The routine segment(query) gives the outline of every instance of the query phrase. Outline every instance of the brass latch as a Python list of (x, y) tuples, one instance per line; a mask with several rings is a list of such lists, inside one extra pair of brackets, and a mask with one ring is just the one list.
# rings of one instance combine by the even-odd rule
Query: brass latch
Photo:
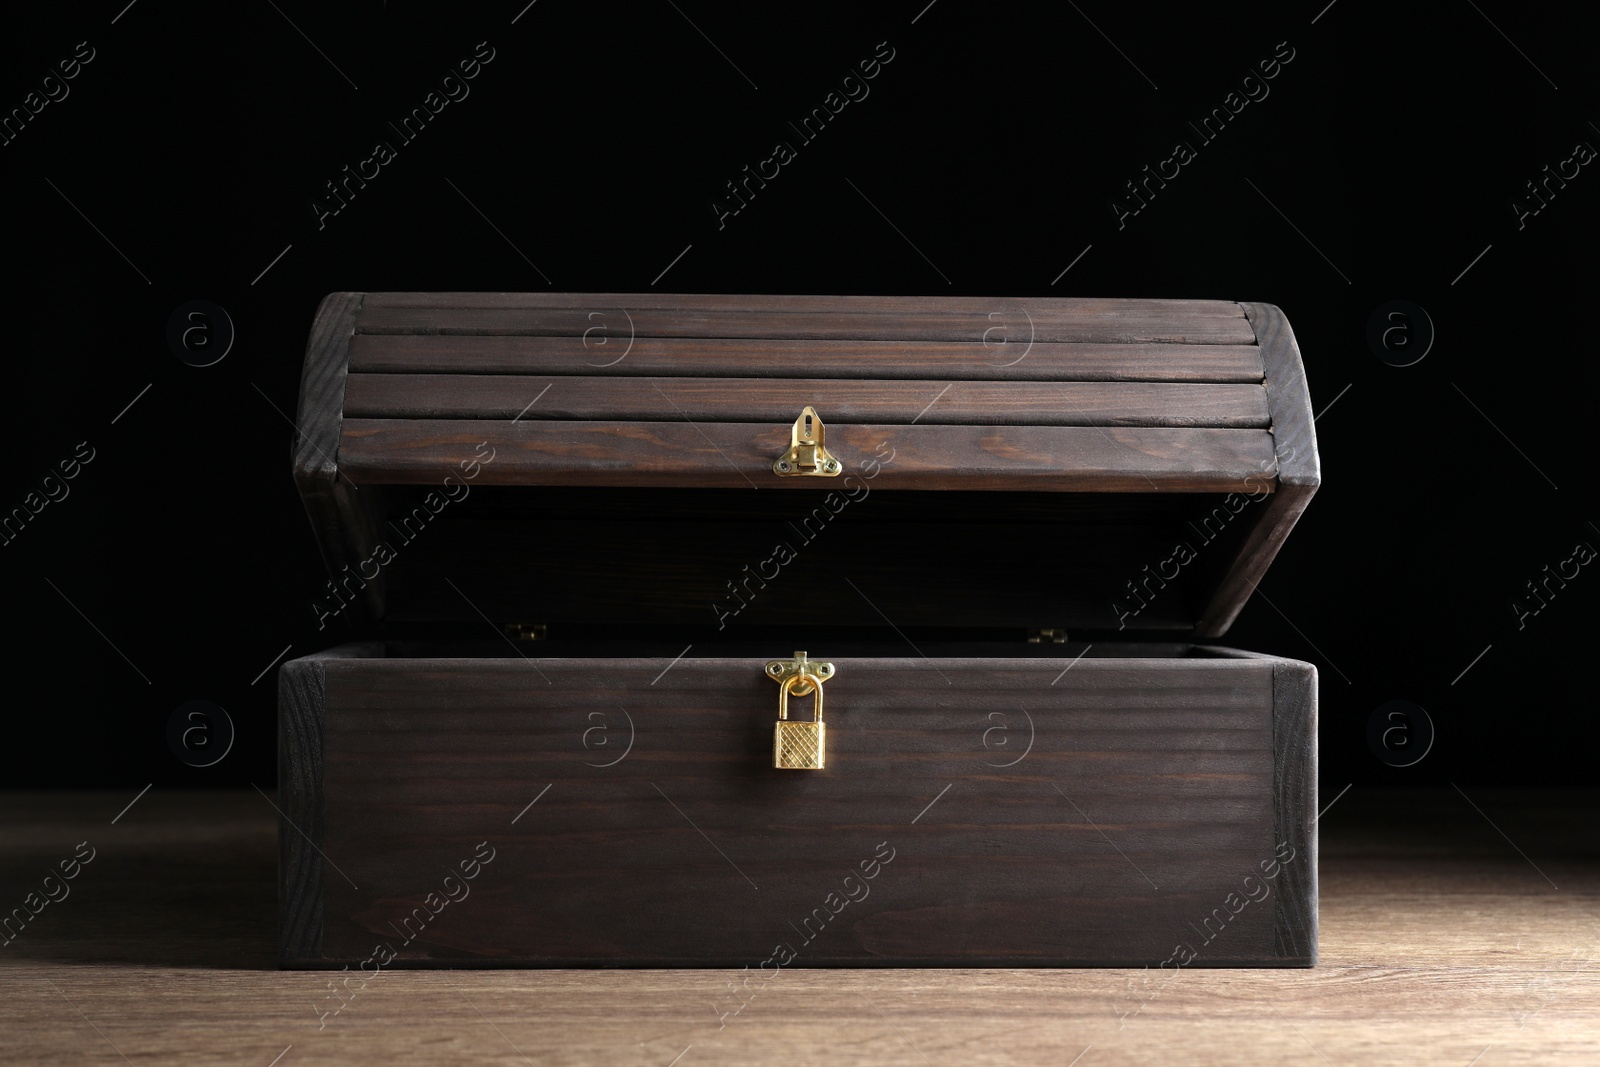
[(827, 451), (824, 442), (825, 429), (813, 406), (807, 405), (793, 424), (789, 449), (773, 463), (773, 471), (781, 476), (837, 476), (842, 470), (842, 464)]
[[(793, 660), (773, 660), (766, 663), (766, 674), (780, 684), (778, 720), (775, 726), (773, 766), (778, 769), (823, 769), (825, 764), (825, 727), (823, 721), (823, 682), (834, 675), (835, 667), (831, 662), (810, 662), (805, 651), (795, 651)], [(813, 721), (789, 720), (788, 715), (788, 699), (791, 694), (802, 697), (815, 692), (815, 711)]]
[(546, 639), (546, 623), (537, 623), (512, 622), (504, 624), (503, 631), (506, 636), (513, 641), (538, 641)]

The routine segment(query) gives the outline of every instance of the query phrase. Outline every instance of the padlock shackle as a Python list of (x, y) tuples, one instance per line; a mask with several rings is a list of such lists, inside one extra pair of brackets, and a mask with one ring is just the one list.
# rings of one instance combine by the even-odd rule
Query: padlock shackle
[[(823, 687), (821, 677), (808, 671), (802, 671), (785, 678), (780, 684), (780, 692), (778, 716), (780, 721), (786, 721), (788, 717), (788, 698), (792, 690), (798, 696), (805, 696), (815, 691), (814, 721), (821, 724), (823, 717)], [(808, 686), (804, 689), (798, 689), (802, 685)]]

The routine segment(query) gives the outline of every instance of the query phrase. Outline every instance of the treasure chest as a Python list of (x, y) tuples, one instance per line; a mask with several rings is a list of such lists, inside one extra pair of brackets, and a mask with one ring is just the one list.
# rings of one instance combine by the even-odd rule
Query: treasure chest
[(1310, 664), (1213, 645), (1243, 608), (1321, 479), (1305, 380), (1294, 334), (1276, 306), (1225, 301), (596, 294), (337, 293), (324, 300), (310, 334), (299, 401), (293, 472), (329, 569), (309, 607), (330, 650), (284, 663), (279, 673), (280, 960), (283, 967), (718, 966), (771, 975), (788, 966), (1309, 966), (1316, 960), (1316, 671)]

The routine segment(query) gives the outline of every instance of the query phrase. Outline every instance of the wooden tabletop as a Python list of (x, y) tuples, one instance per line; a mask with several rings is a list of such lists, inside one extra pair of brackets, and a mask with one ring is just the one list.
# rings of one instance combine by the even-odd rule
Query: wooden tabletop
[(267, 794), (149, 791), (128, 807), (135, 793), (0, 793), (0, 916), (53, 895), (29, 921), (0, 935), (0, 1064), (475, 1064), (803, 1065), (1144, 1064), (1439, 1064), (1451, 1067), (1600, 1063), (1600, 791), (1396, 791), (1357, 787), (1336, 798), (1322, 821), (1322, 964), (1311, 970), (783, 970), (735, 991), (732, 971), (385, 971), (337, 998), (327, 973), (277, 971), (274, 962), (276, 818)]

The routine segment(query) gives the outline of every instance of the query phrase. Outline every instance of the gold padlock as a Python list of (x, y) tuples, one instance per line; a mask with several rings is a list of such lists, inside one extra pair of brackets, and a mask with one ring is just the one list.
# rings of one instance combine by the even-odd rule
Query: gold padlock
[[(809, 662), (806, 652), (796, 651), (794, 660), (774, 660), (767, 664), (766, 673), (780, 683), (778, 720), (775, 724), (773, 766), (777, 769), (823, 769), (825, 765), (825, 725), (823, 721), (823, 681), (834, 673), (834, 664)], [(792, 720), (788, 718), (788, 699), (790, 695), (805, 696), (815, 692), (815, 708), (813, 721)]]

